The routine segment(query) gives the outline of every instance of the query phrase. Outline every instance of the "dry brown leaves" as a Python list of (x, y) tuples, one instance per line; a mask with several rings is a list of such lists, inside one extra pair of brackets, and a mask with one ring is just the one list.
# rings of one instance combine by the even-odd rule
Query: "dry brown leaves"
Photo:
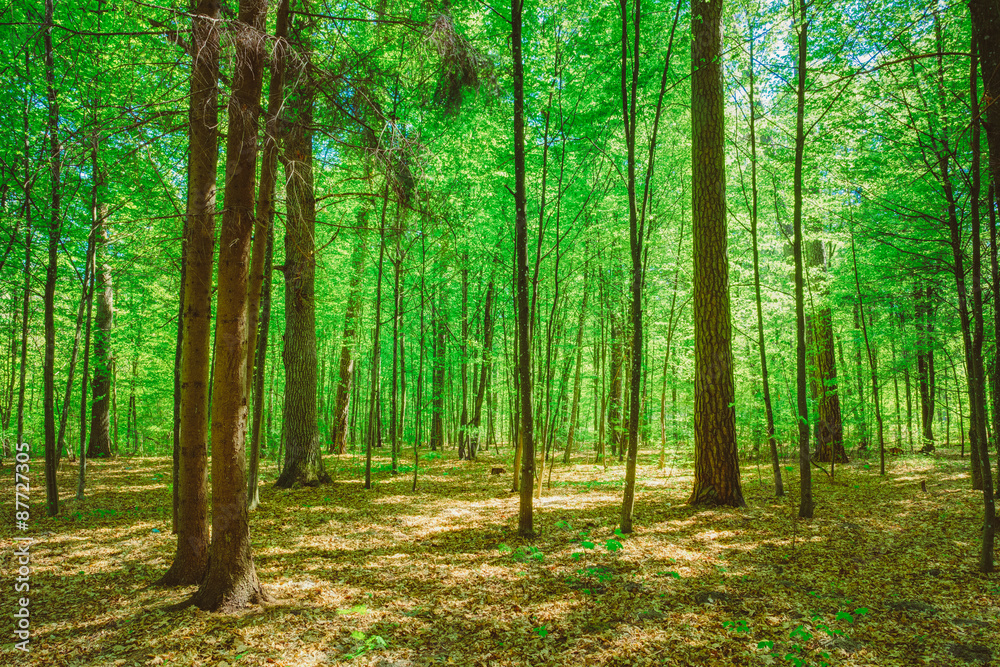
[[(383, 667), (447, 665), (961, 665), (1000, 660), (1000, 577), (975, 571), (983, 500), (969, 488), (968, 461), (950, 455), (898, 459), (884, 479), (862, 462), (840, 467), (835, 481), (815, 476), (816, 519), (796, 520), (797, 479), (787, 479), (788, 497), (775, 500), (757, 464), (744, 464), (745, 510), (685, 507), (691, 477), (656, 470), (652, 453), (641, 464), (634, 535), (615, 536), (624, 469), (580, 463), (555, 469), (553, 485), (536, 504), (537, 538), (529, 542), (516, 537), (518, 502), (509, 476), (489, 476), (489, 468), (505, 463), (485, 455), (477, 463), (459, 462), (446, 458), (422, 461), (418, 492), (410, 492), (411, 473), (392, 477), (381, 459), (374, 490), (361, 488), (358, 457), (327, 458), (336, 480), (325, 487), (276, 491), (267, 482), (261, 490), (263, 507), (251, 517), (256, 567), (275, 604), (229, 616), (163, 610), (193, 591), (146, 588), (169, 566), (176, 545), (170, 531), (168, 459), (126, 459), (91, 464), (88, 499), (79, 504), (64, 493), (61, 517), (42, 519), (42, 486), (34, 487), (31, 653), (14, 653), (12, 638), (5, 639), (0, 664), (241, 666), (350, 664)], [(62, 489), (72, 490), (74, 471), (65, 465), (58, 478)], [(13, 475), (7, 469), (2, 480), (4, 497), (13, 498)], [(4, 529), (4, 549), (11, 554), (13, 530)], [(15, 570), (7, 558), (5, 575)]]

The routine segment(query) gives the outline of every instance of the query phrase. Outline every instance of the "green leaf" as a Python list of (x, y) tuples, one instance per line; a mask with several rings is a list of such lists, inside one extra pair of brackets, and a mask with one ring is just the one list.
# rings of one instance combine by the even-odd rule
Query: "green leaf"
[(345, 609), (337, 609), (336, 612), (338, 615), (361, 614), (367, 614), (367, 607), (363, 604), (359, 604)]

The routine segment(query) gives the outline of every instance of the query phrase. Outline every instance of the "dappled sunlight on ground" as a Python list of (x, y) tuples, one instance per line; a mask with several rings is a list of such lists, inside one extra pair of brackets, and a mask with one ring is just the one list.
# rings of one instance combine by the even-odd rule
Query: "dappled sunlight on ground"
[[(691, 470), (675, 459), (662, 471), (653, 452), (640, 459), (633, 535), (617, 535), (625, 467), (611, 461), (606, 469), (587, 459), (567, 467), (558, 462), (535, 504), (535, 540), (517, 537), (518, 497), (511, 490), (510, 462), (486, 456), (472, 464), (445, 456), (420, 461), (417, 490), (412, 492), (412, 461), (401, 461), (401, 475), (390, 475), (387, 457), (376, 458), (373, 489), (365, 491), (360, 457), (327, 457), (332, 484), (280, 491), (261, 483), (261, 508), (251, 516), (257, 573), (275, 602), (228, 616), (165, 609), (194, 591), (149, 588), (171, 563), (177, 542), (170, 532), (170, 461), (165, 458), (92, 462), (86, 501), (71, 500), (76, 471), (65, 465), (58, 478), (66, 492), (60, 517), (42, 519), (40, 502), (32, 508), (32, 653), (18, 665), (364, 665), (376, 667), (431, 665), (746, 665), (783, 664), (880, 665), (956, 665), (955, 646), (985, 646), (1000, 660), (1000, 578), (975, 572), (983, 498), (969, 489), (968, 460), (938, 452), (934, 457), (906, 456), (894, 459), (884, 480), (870, 461), (837, 466), (834, 480), (815, 470), (816, 518), (797, 520), (797, 467), (784, 463), (787, 497), (775, 500), (767, 483), (771, 468), (743, 462), (745, 509), (685, 506), (692, 484)], [(13, 475), (5, 474), (1, 485), (12, 496)], [(492, 465), (509, 469), (504, 475), (489, 475)], [(273, 462), (264, 463), (267, 479), (274, 479)]]

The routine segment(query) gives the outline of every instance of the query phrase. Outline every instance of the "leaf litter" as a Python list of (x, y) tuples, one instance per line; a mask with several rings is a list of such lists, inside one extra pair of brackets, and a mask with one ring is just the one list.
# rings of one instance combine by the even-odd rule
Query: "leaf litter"
[[(975, 570), (982, 516), (982, 495), (969, 489), (968, 460), (946, 455), (897, 458), (884, 479), (860, 462), (838, 467), (836, 480), (815, 476), (816, 519), (797, 520), (797, 479), (786, 479), (787, 496), (778, 500), (749, 465), (743, 471), (748, 508), (693, 508), (684, 504), (692, 486), (689, 469), (658, 471), (653, 454), (640, 458), (633, 535), (618, 533), (623, 469), (583, 462), (555, 468), (557, 481), (535, 502), (536, 539), (517, 536), (518, 500), (508, 475), (490, 476), (490, 467), (506, 463), (486, 455), (471, 463), (438, 458), (421, 462), (418, 491), (410, 492), (411, 475), (392, 476), (381, 466), (373, 490), (365, 491), (358, 480), (357, 459), (328, 457), (337, 481), (325, 486), (279, 491), (262, 481), (262, 507), (250, 516), (255, 565), (274, 603), (228, 615), (164, 609), (192, 594), (193, 588), (166, 590), (149, 587), (172, 562), (176, 539), (170, 535), (170, 464), (166, 457), (91, 462), (89, 496), (79, 503), (66, 491), (58, 518), (43, 518), (37, 500), (32, 511), (31, 653), (15, 653), (12, 640), (4, 644), (0, 663), (72, 667), (86, 665), (168, 665), (209, 667), (347, 665), (376, 667), (562, 665), (996, 665), (1000, 659), (1000, 574), (982, 575)], [(60, 489), (73, 489), (75, 471), (64, 465), (59, 473)], [(12, 497), (13, 475), (0, 482)], [(13, 536), (3, 537), (4, 548), (13, 550)]]

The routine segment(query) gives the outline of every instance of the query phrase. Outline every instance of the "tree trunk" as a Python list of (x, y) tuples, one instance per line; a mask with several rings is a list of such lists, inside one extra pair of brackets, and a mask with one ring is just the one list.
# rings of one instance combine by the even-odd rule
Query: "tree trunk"
[(435, 451), (444, 447), (444, 424), (443, 420), (444, 410), (446, 341), (445, 334), (445, 316), (439, 302), (444, 303), (440, 292), (443, 288), (439, 286), (434, 290), (439, 292), (437, 295), (432, 295), (432, 327), (434, 334), (432, 361), (432, 413), (430, 443), (430, 450)]
[[(275, 484), (279, 488), (290, 488), (296, 485), (313, 486), (330, 481), (323, 464), (317, 421), (317, 366), (315, 308), (315, 199), (313, 173), (312, 135), (314, 92), (309, 66), (310, 47), (304, 18), (295, 18), (290, 27), (290, 39), (301, 51), (295, 60), (301, 68), (289, 75), (297, 83), (285, 105), (284, 159), (287, 209), (285, 240), (285, 333), (283, 357), (285, 372), (284, 420), (286, 431), (286, 456), (283, 469)], [(297, 2), (299, 11), (308, 11), (308, 1)]]
[(745, 506), (741, 488), (735, 429), (734, 387), (728, 275), (725, 170), (724, 92), (722, 78), (722, 37), (721, 30), (722, 0), (704, 0), (694, 5), (692, 11), (692, 141), (695, 373), (694, 394), (695, 480), (688, 504)]
[(55, 81), (55, 69), (52, 43), (53, 17), (53, 0), (45, 0), (45, 14), (42, 28), (45, 54), (45, 69), (47, 89), (48, 114), (47, 130), (50, 142), (50, 184), (51, 190), (48, 259), (44, 297), (44, 334), (45, 346), (43, 376), (44, 390), (44, 442), (47, 516), (57, 515), (59, 498), (56, 483), (57, 452), (56, 447), (54, 368), (55, 364), (55, 327), (54, 316), (57, 273), (57, 254), (60, 238), (61, 221), (60, 206), (61, 155), (59, 137), (59, 112)]
[(482, 362), (480, 368), (480, 376), (474, 401), (472, 419), (470, 423), (471, 435), (469, 446), (469, 458), (474, 459), (479, 448), (481, 432), (482, 406), (488, 390), (492, 368), (493, 324), (492, 316), (494, 292), (494, 284), (491, 279), (488, 285), (484, 306)]
[[(91, 275), (93, 271), (96, 248), (95, 240), (101, 232), (106, 210), (100, 199), (99, 190), (104, 185), (105, 175), (98, 164), (98, 138), (96, 132), (92, 137), (92, 156), (91, 165), (93, 175), (91, 193), (91, 212), (92, 218), (91, 231), (88, 237), (87, 250), (84, 268), (80, 299), (77, 313), (75, 330), (67, 376), (67, 383), (61, 411), (57, 441), (58, 457), (66, 449), (65, 436), (69, 413), (75, 369), (79, 350), (81, 331), (85, 326), (85, 314), (89, 312)], [(69, 451), (69, 457), (73, 459), (73, 452)], [(82, 383), (87, 384), (85, 374)], [(89, 321), (86, 329), (89, 335)]]
[(95, 328), (93, 333), (94, 345), (94, 367), (91, 388), (92, 393), (90, 437), (87, 453), (87, 458), (109, 458), (112, 454), (111, 419), (112, 363), (111, 336), (113, 325), (113, 291), (110, 265), (102, 262), (106, 240), (105, 233), (101, 230), (96, 239), (95, 270), (95, 299), (96, 303)]
[(935, 397), (933, 337), (933, 287), (920, 287), (915, 292), (915, 323), (917, 334), (917, 367), (921, 414), (922, 452), (934, 451), (933, 419), (934, 421)]
[(201, 583), (208, 566), (209, 556), (208, 489), (207, 474), (210, 408), (209, 399), (209, 379), (211, 362), (212, 292), (213, 261), (215, 244), (216, 176), (218, 157), (218, 59), (220, 44), (220, 5), (212, 0), (201, 0), (193, 8), (192, 24), (193, 56), (189, 113), (189, 156), (187, 202), (184, 248), (183, 324), (180, 387), (179, 469), (175, 484), (179, 491), (177, 531), (177, 549), (174, 562), (158, 583), (164, 586), (181, 586)]
[(523, 537), (529, 538), (533, 536), (533, 511), (534, 455), (531, 368), (531, 347), (528, 285), (526, 191), (524, 109), (524, 79), (522, 49), (522, 0), (511, 0), (512, 48), (514, 92), (514, 138), (515, 200), (515, 240), (516, 272), (515, 285), (518, 345), (518, 356), (517, 365), (519, 380), (520, 425), (519, 434), (522, 441), (522, 451), (520, 475), (519, 534)]
[(247, 314), (251, 241), (254, 225), (255, 181), (259, 108), (267, 41), (263, 38), (267, 3), (263, 0), (241, 0), (237, 20), (233, 25), (234, 56), (233, 89), (229, 104), (225, 198), (220, 243), (215, 354), (217, 372), (214, 377), (212, 416), (212, 540), (210, 562), (206, 575), (190, 602), (203, 610), (229, 611), (267, 600), (257, 577), (252, 557), (248, 515), (245, 445), (247, 426), (246, 373), (248, 348)]
[(347, 445), (348, 417), (357, 355), (355, 351), (357, 323), (361, 306), (361, 289), (365, 266), (365, 245), (367, 218), (367, 210), (363, 210), (357, 215), (358, 240), (352, 252), (351, 263), (352, 270), (350, 290), (345, 314), (342, 343), (339, 366), (339, 378), (337, 386), (330, 449), (331, 453), (343, 454)]
[(758, 345), (761, 367), (762, 394), (765, 411), (766, 427), (776, 497), (783, 497), (784, 493), (777, 447), (770, 387), (763, 319), (758, 240), (758, 209), (756, 115), (754, 61), (755, 37), (752, 33), (749, 45), (749, 103), (750, 107), (749, 120), (751, 151), (751, 234), (754, 273), (754, 283), (758, 336)]
[(370, 396), (368, 430), (366, 440), (365, 481), (364, 488), (371, 489), (372, 448), (377, 444), (380, 448), (382, 440), (381, 435), (380, 373), (381, 313), (382, 285), (385, 248), (385, 223), (387, 211), (389, 188), (389, 177), (387, 172), (383, 196), (379, 235), (379, 257), (377, 266), (376, 297), (374, 319), (372, 356), (370, 382)]
[[(980, 111), (977, 87), (977, 40), (974, 28), (971, 50), (973, 56), (970, 68), (970, 80), (972, 128), (972, 167), (970, 195), (972, 226), (972, 315), (974, 319), (971, 356), (972, 362), (970, 371), (974, 376), (975, 396), (969, 395), (973, 411), (972, 431), (975, 436), (970, 443), (972, 448), (978, 447), (983, 479), (984, 519), (979, 561), (980, 572), (987, 573), (993, 571), (994, 542), (997, 525), (992, 472), (990, 463), (985, 400), (986, 386), (982, 349), (984, 340), (984, 315), (983, 311), (981, 221), (979, 202), (981, 187), (981, 152), (980, 125), (976, 120), (980, 118)], [(990, 77), (996, 77), (999, 70), (992, 70)], [(999, 29), (993, 37), (1000, 38)], [(1000, 150), (1000, 143), (994, 146)], [(996, 50), (1000, 45), (993, 45)], [(1000, 65), (1000, 58), (995, 64)]]
[(797, 396), (796, 417), (799, 439), (800, 498), (799, 518), (812, 518), (814, 506), (812, 492), (809, 444), (809, 427), (807, 381), (805, 300), (804, 295), (802, 221), (802, 197), (803, 161), (805, 138), (804, 125), (807, 54), (807, 35), (806, 0), (800, 0), (797, 73), (797, 88), (796, 145), (794, 174), (793, 249), (795, 268), (795, 290), (797, 333)]
[[(85, 493), (87, 461), (86, 451), (87, 439), (87, 405), (90, 350), (94, 287), (95, 279), (93, 266), (88, 280), (86, 321), (84, 339), (83, 364), (81, 379), (80, 396), (78, 452), (79, 456), (76, 497), (77, 501), (83, 501)], [(174, 494), (176, 499), (176, 488)], [(174, 477), (176, 481), (176, 472)]]
[(578, 328), (576, 340), (576, 356), (572, 402), (570, 408), (570, 418), (563, 460), (564, 464), (570, 464), (579, 417), (582, 386), (582, 373), (583, 337), (588, 295), (589, 273), (585, 263), (583, 278), (583, 293), (578, 320)]
[(622, 424), (623, 396), (622, 375), (624, 364), (623, 346), (621, 330), (616, 313), (612, 312), (610, 332), (611, 339), (610, 343), (611, 359), (610, 395), (608, 401), (608, 426), (612, 457), (617, 456), (622, 442), (623, 429)]
[(248, 297), (248, 366), (247, 370), (248, 394), (252, 399), (252, 418), (250, 438), (250, 458), (248, 488), (248, 510), (255, 510), (260, 504), (258, 483), (264, 396), (263, 390), (270, 317), (274, 236), (274, 198), (277, 176), (280, 109), (284, 101), (284, 82), (287, 59), (288, 0), (280, 0), (277, 11), (275, 37), (276, 42), (272, 58), (261, 168), (261, 180), (257, 200)]

